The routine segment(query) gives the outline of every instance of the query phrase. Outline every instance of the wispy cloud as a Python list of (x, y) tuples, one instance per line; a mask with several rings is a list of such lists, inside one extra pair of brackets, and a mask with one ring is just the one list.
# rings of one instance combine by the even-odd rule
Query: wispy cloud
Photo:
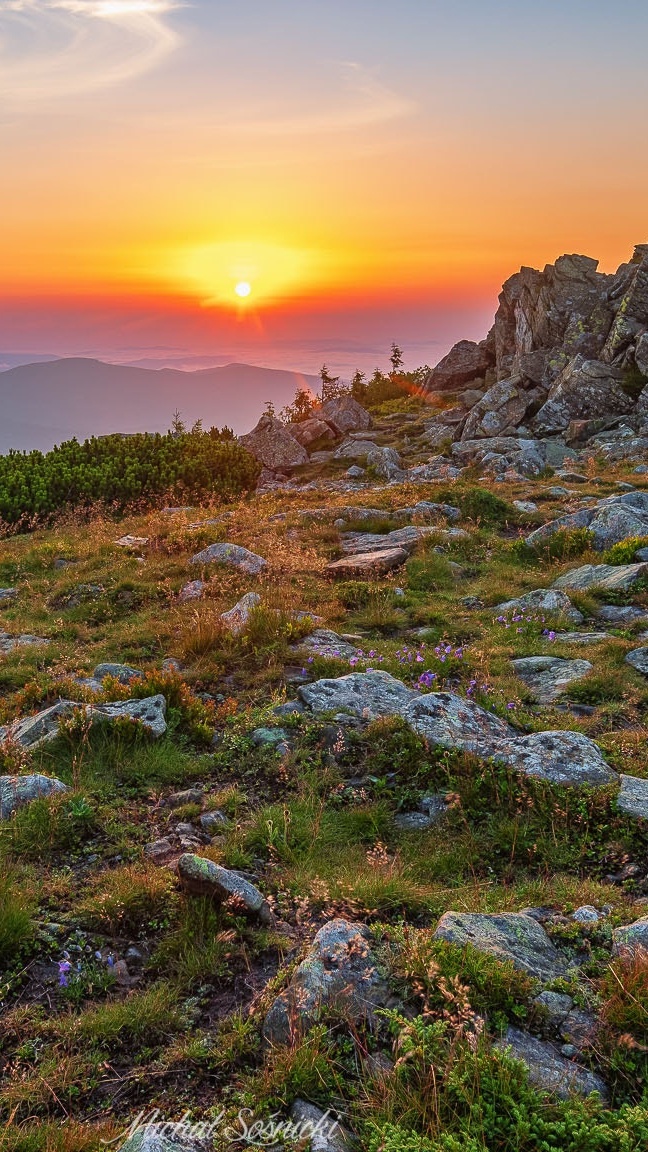
[(337, 93), (333, 92), (333, 81), (330, 76), (326, 94), (326, 108), (319, 106), (288, 116), (241, 117), (220, 126), (222, 131), (236, 135), (289, 136), (331, 133), (368, 127), (403, 118), (417, 111), (414, 102), (391, 89), (379, 81), (362, 65), (354, 61), (341, 63), (342, 81)]
[(169, 0), (0, 0), (0, 97), (12, 101), (50, 100), (75, 95), (124, 82), (153, 68), (172, 52), (178, 42), (178, 35), (166, 20), (167, 14), (180, 5)]

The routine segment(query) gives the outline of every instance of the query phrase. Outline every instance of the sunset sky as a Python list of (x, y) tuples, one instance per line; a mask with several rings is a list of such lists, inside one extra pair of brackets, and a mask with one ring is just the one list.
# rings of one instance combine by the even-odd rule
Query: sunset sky
[(344, 371), (385, 361), (392, 338), (405, 346), (408, 366), (435, 361), (459, 336), (484, 336), (502, 280), (522, 264), (542, 265), (568, 250), (595, 255), (607, 271), (629, 257), (634, 243), (648, 240), (648, 152), (646, 148), (648, 8), (643, 0), (444, 0), (192, 0), (0, 0), (0, 366), (11, 353), (89, 354), (166, 363), (210, 363), (233, 359), (312, 370), (325, 359)]

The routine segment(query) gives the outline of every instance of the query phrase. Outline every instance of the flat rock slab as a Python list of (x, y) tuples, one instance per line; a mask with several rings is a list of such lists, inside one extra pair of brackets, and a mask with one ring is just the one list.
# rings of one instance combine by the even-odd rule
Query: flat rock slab
[(574, 607), (566, 594), (549, 589), (536, 589), (517, 598), (499, 604), (494, 610), (499, 615), (509, 615), (514, 613), (549, 614), (563, 616), (572, 623), (577, 624), (582, 623), (584, 619), (583, 615)]
[(408, 551), (400, 547), (393, 547), (380, 550), (347, 556), (326, 566), (325, 572), (333, 578), (342, 579), (365, 578), (383, 575), (392, 570), (403, 565), (409, 557)]
[(319, 680), (311, 684), (301, 685), (298, 689), (299, 698), (315, 712), (345, 712), (370, 721), (383, 717), (400, 714), (417, 694), (391, 675), (379, 669), (364, 673), (352, 673), (342, 677)]
[(260, 604), (261, 598), (257, 592), (249, 592), (242, 597), (233, 608), (228, 611), (221, 614), (220, 619), (233, 635), (239, 635), (245, 628), (249, 621), (251, 612)]
[(648, 820), (648, 779), (637, 778), (632, 776), (621, 774), (620, 778), (621, 788), (616, 800), (617, 808), (628, 815), (640, 819)]
[(648, 648), (643, 647), (630, 651), (625, 658), (625, 662), (644, 675), (648, 675)]
[(212, 544), (192, 557), (191, 564), (202, 564), (219, 563), (235, 567), (249, 575), (258, 575), (267, 565), (267, 561), (246, 548), (232, 543), (223, 542)]
[(552, 1044), (510, 1027), (503, 1038), (495, 1042), (495, 1047), (521, 1061), (528, 1069), (529, 1081), (534, 1087), (552, 1094), (561, 1099), (568, 1099), (573, 1095), (587, 1096), (597, 1091), (604, 1101), (608, 1095), (606, 1083), (597, 1074), (574, 1063), (558, 1053)]
[(600, 643), (610, 639), (609, 634), (604, 632), (571, 632), (567, 633), (555, 633), (555, 642), (564, 644), (575, 645), (587, 645)]
[(0, 819), (8, 819), (16, 810), (37, 799), (68, 791), (67, 786), (59, 780), (39, 774), (30, 774), (23, 776), (9, 775), (0, 777)]
[(547, 656), (535, 656), (512, 660), (512, 663), (516, 674), (531, 690), (537, 703), (550, 704), (561, 695), (570, 683), (581, 679), (592, 671), (593, 665), (587, 661), (578, 659), (570, 660)]
[(20, 648), (39, 647), (47, 646), (51, 641), (47, 639), (27, 634), (13, 636), (0, 631), (0, 654), (8, 654)]
[(33, 716), (19, 720), (8, 726), (0, 729), (0, 744), (7, 740), (29, 749), (41, 747), (57, 737), (61, 720), (78, 712), (90, 719), (107, 721), (125, 718), (140, 722), (156, 739), (166, 733), (166, 698), (161, 694), (139, 700), (120, 701), (96, 705), (63, 700)]
[(596, 614), (596, 618), (603, 621), (608, 624), (623, 628), (633, 624), (640, 620), (644, 620), (648, 619), (648, 613), (645, 609), (634, 606), (627, 606), (605, 605), (599, 608)]
[(314, 654), (335, 658), (348, 659), (357, 656), (359, 649), (352, 644), (341, 638), (336, 632), (326, 629), (317, 629), (312, 633), (301, 639), (295, 647), (296, 651), (305, 649)]
[(470, 945), (479, 951), (490, 954), (503, 961), (511, 961), (517, 969), (545, 983), (566, 975), (568, 965), (541, 925), (533, 918), (521, 913), (487, 914), (447, 912), (441, 917), (434, 937), (461, 946)]
[(394, 1004), (389, 989), (379, 971), (370, 945), (371, 935), (365, 926), (342, 919), (335, 919), (325, 924), (317, 933), (306, 957), (296, 970), (288, 987), (276, 998), (264, 1021), (263, 1036), (266, 1043), (274, 1046), (294, 1042), (316, 1022), (321, 1008), (335, 1003), (354, 1020), (373, 1022), (375, 1010)]
[(629, 590), (638, 580), (648, 577), (648, 563), (643, 563), (624, 565), (585, 565), (566, 573), (555, 581), (552, 587), (559, 590), (570, 589), (581, 591), (586, 591), (594, 588), (604, 591), (616, 592)]
[(224, 868), (207, 859), (187, 852), (178, 859), (178, 874), (184, 889), (193, 894), (210, 896), (220, 904), (233, 899), (243, 906), (248, 913), (257, 917), (262, 924), (271, 925), (273, 918), (270, 908), (265, 898), (254, 885), (238, 873)]
[(133, 535), (125, 535), (114, 542), (117, 546), (129, 549), (139, 549), (145, 547), (149, 542), (149, 537), (137, 537)]
[(417, 526), (411, 525), (383, 534), (359, 533), (343, 534), (342, 545), (344, 552), (349, 555), (353, 555), (395, 548), (402, 548), (410, 552), (415, 548), (419, 541), (430, 535), (437, 537), (441, 540), (450, 541), (462, 539), (468, 539), (468, 533), (461, 529), (456, 528), (444, 529), (431, 526)]
[(565, 786), (577, 786), (586, 785), (598, 787), (615, 783), (618, 779), (617, 774), (609, 767), (597, 745), (581, 733), (573, 731), (545, 731), (518, 738), (507, 747), (499, 750), (497, 756), (516, 770), (528, 776), (543, 779), (553, 784)]

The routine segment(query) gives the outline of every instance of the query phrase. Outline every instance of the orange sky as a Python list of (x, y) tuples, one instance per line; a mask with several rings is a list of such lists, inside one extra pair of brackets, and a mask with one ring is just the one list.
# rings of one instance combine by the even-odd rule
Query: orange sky
[[(70, 353), (94, 348), (107, 355), (126, 346), (120, 328), (127, 314), (148, 350), (157, 344), (227, 354), (251, 343), (262, 353), (272, 333), (293, 323), (295, 338), (325, 345), (356, 312), (361, 347), (387, 347), (402, 323), (415, 345), (440, 348), (455, 336), (451, 310), (478, 336), (503, 279), (523, 263), (541, 266), (564, 251), (588, 252), (612, 270), (647, 236), (648, 154), (644, 146), (648, 80), (643, 57), (648, 10), (638, 1), (546, 3), (459, 0), (450, 7), (435, 0), (273, 0), (241, 0), (236, 6), (204, 0), (186, 6), (159, 0), (0, 0), (0, 349)], [(243, 305), (234, 290), (241, 281), (251, 285)]]

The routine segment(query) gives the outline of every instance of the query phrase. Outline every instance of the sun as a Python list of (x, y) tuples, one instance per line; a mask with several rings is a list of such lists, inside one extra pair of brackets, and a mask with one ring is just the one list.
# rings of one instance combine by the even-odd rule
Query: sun
[(251, 285), (248, 281), (239, 281), (235, 287), (235, 292), (238, 297), (244, 299), (250, 296), (252, 290)]

